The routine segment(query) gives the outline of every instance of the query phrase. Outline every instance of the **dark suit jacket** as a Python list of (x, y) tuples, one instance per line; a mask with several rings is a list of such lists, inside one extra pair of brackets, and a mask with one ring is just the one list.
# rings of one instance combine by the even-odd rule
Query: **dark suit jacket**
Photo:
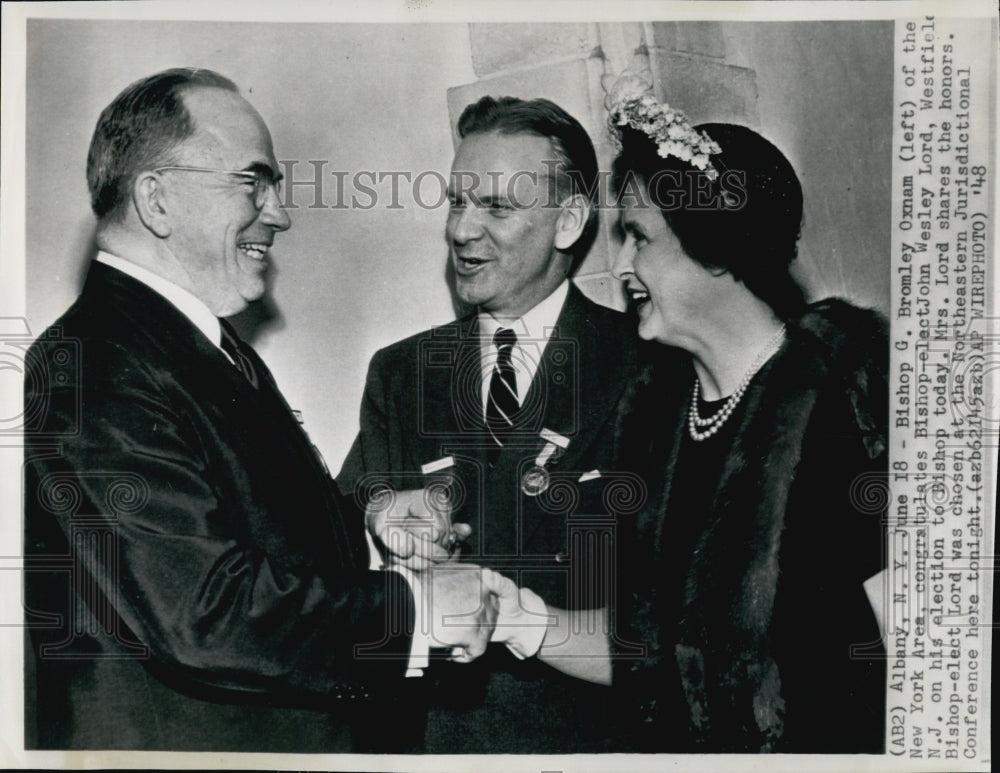
[(25, 540), (27, 620), (30, 632), (26, 678), (26, 741), (29, 748), (95, 748), (338, 751), (350, 748), (344, 711), (390, 695), (404, 673), (413, 602), (401, 576), (368, 571), (360, 514), (345, 514), (340, 495), (284, 401), (264, 363), (246, 346), (262, 383), (257, 391), (189, 320), (156, 292), (116, 270), (95, 262), (79, 300), (30, 348), (26, 384)]
[[(367, 489), (383, 480), (402, 488), (421, 486), (420, 466), (448, 455), (455, 458), (454, 519), (470, 522), (474, 532), (463, 549), (463, 559), (493, 568), (539, 593), (552, 607), (593, 608), (603, 605), (612, 572), (610, 547), (616, 506), (640, 495), (636, 476), (614, 470), (612, 452), (614, 410), (636, 365), (634, 325), (622, 314), (591, 302), (572, 285), (527, 396), (522, 403), (518, 424), (492, 467), (486, 453), (492, 445), (482, 415), (480, 342), (475, 314), (401, 341), (377, 352), (371, 361), (361, 410), (360, 431), (337, 479), (344, 491), (355, 489), (361, 502)], [(431, 713), (427, 750), (445, 752), (551, 752), (579, 750), (590, 732), (601, 732), (573, 715), (581, 704), (601, 703), (601, 696), (580, 697), (592, 688), (569, 682), (536, 661), (518, 662), (501, 647), (470, 666), (439, 666), (435, 699), (453, 709), (438, 723), (442, 739), (435, 738), (436, 712)], [(566, 453), (547, 466), (551, 481), (548, 491), (533, 497), (522, 493), (522, 479), (546, 443), (538, 435), (544, 427), (570, 439)], [(580, 474), (599, 469), (603, 476), (579, 483)]]

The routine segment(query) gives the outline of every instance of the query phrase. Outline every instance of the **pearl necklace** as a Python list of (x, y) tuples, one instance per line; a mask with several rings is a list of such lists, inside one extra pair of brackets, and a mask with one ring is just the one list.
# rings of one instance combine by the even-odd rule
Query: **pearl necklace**
[(736, 389), (721, 408), (712, 416), (703, 419), (698, 412), (698, 401), (700, 394), (700, 381), (696, 375), (694, 382), (692, 397), (689, 411), (688, 424), (689, 432), (693, 440), (702, 441), (716, 434), (736, 408), (753, 378), (760, 369), (774, 354), (781, 347), (787, 327), (783, 324), (755, 359), (740, 381)]

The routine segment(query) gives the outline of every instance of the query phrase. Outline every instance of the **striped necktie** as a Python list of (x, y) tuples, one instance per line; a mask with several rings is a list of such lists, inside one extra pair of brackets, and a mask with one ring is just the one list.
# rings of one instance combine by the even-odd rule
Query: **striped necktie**
[(489, 385), (486, 409), (486, 425), (496, 446), (490, 448), (488, 454), (491, 463), (495, 462), (506, 439), (513, 427), (519, 407), (515, 370), (512, 361), (512, 351), (518, 340), (513, 330), (501, 328), (496, 331), (493, 340), (497, 350), (497, 358)]

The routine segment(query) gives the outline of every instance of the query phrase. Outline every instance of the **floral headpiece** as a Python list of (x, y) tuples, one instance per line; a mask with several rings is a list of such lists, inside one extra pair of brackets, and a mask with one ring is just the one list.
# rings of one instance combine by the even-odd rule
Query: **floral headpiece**
[(617, 147), (621, 149), (620, 127), (627, 125), (646, 134), (656, 144), (659, 157), (673, 156), (705, 172), (710, 181), (718, 178), (718, 171), (711, 162), (708, 156), (721, 153), (721, 147), (705, 133), (696, 131), (691, 125), (684, 113), (656, 100), (648, 84), (636, 75), (628, 74), (617, 79), (608, 91), (605, 101), (609, 114), (609, 124), (612, 138)]

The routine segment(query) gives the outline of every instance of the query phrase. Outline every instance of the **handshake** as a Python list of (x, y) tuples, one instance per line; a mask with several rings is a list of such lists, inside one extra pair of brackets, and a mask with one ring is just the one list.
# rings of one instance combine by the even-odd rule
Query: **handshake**
[(458, 545), (471, 535), (471, 527), (463, 523), (453, 524), (448, 499), (429, 488), (403, 491), (382, 490), (369, 500), (365, 515), (367, 529), (382, 556), (385, 568), (405, 574), (414, 592), (418, 633), (428, 636), (429, 647), (448, 650), (450, 660), (467, 663), (482, 655), (490, 642), (503, 642), (519, 659), (537, 654), (550, 620), (544, 602), (529, 589), (521, 589), (510, 579), (490, 569), (458, 561)]

